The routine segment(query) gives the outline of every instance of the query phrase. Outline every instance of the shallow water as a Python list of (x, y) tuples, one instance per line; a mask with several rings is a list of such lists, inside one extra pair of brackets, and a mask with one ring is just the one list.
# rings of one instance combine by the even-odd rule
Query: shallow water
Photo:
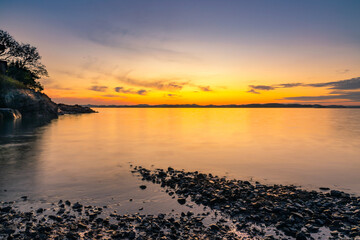
[(256, 180), (266, 183), (294, 184), (309, 189), (328, 187), (360, 195), (360, 109), (137, 109), (100, 109), (98, 114), (67, 115), (40, 127), (21, 121), (0, 125), (0, 200), (15, 200), (26, 194), (31, 201), (40, 201), (49, 202), (64, 199), (100, 205), (104, 204), (116, 206), (126, 212), (136, 212), (141, 204), (144, 208), (144, 212), (156, 209), (169, 210), (176, 206), (176, 201), (161, 190), (159, 186), (146, 183), (148, 189), (140, 190), (138, 186), (144, 183), (130, 172), (130, 164), (148, 167), (166, 168), (170, 166), (177, 169), (196, 170), (237, 179)]

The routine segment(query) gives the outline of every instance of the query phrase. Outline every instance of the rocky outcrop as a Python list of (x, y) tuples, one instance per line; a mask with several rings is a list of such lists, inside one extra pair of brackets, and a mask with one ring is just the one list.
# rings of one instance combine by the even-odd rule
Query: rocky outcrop
[(18, 110), (9, 108), (0, 108), (0, 121), (3, 120), (8, 120), (6, 119), (15, 120), (21, 118), (22, 115), (21, 114)]
[(29, 89), (8, 89), (0, 94), (0, 107), (15, 109), (19, 111), (23, 116), (29, 116), (33, 117), (40, 118), (47, 120), (53, 119), (58, 117), (58, 107), (56, 103), (52, 102), (50, 98), (45, 94)]
[(67, 114), (76, 114), (89, 113), (93, 113), (97, 112), (88, 107), (81, 106), (76, 104), (77, 105), (68, 105), (60, 103), (59, 105), (58, 103), (58, 110), (60, 115)]

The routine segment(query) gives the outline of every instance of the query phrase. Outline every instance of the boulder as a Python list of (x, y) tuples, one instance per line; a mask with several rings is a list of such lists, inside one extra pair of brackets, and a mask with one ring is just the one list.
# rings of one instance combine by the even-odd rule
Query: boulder
[(0, 108), (0, 120), (15, 120), (21, 118), (22, 115), (21, 114), (18, 110), (9, 108)]
[(45, 94), (35, 91), (31, 89), (8, 89), (0, 95), (0, 107), (10, 108), (12, 109), (16, 109), (24, 116), (28, 116), (46, 119), (52, 119), (58, 117), (58, 107), (56, 103), (52, 102), (50, 98)]

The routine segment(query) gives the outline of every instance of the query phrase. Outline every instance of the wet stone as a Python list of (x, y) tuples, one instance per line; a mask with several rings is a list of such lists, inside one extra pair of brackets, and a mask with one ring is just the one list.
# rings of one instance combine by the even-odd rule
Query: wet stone
[(186, 203), (186, 199), (184, 198), (180, 198), (176, 201), (178, 201), (178, 203), (182, 205)]

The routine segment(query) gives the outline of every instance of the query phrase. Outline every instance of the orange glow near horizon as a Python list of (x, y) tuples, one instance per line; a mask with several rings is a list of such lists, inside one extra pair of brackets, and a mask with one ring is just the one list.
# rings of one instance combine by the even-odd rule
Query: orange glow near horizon
[[(37, 47), (42, 57), (42, 62), (46, 67), (51, 77), (41, 80), (46, 92), (55, 102), (74, 104), (237, 104), (281, 102), (282, 103), (314, 103), (360, 105), (360, 92), (357, 83), (348, 88), (331, 85), (311, 86), (313, 84), (339, 82), (343, 80), (356, 79), (360, 83), (360, 66), (359, 29), (356, 23), (359, 18), (357, 7), (338, 2), (334, 4), (309, 2), (300, 4), (287, 1), (278, 5), (243, 1), (225, 4), (221, 1), (208, 2), (201, 4), (172, 2), (158, 4), (159, 8), (140, 9), (138, 3), (117, 1), (105, 4), (98, 2), (87, 4), (62, 1), (60, 3), (31, 3), (25, 2), (18, 6), (4, 3), (8, 10), (0, 11), (0, 21), (6, 23), (5, 29), (18, 41), (28, 43)], [(39, 13), (34, 20), (29, 8)], [(301, 82), (301, 86), (291, 87), (287, 86)], [(262, 86), (255, 91), (250, 86)], [(275, 87), (285, 83), (287, 87)]]

